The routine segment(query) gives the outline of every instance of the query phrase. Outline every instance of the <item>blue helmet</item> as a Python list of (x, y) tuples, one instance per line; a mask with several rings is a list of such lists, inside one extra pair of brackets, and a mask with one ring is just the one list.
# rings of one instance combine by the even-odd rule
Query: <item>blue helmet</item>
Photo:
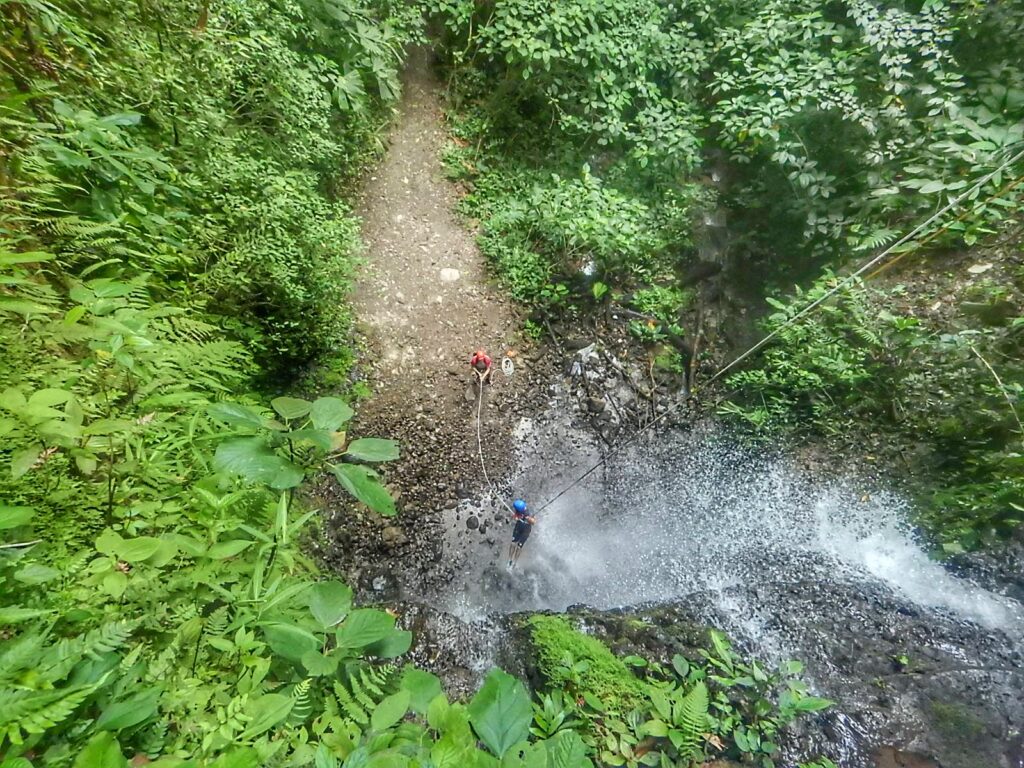
[(516, 499), (513, 503), (513, 507), (517, 513), (523, 513), (527, 510), (527, 505), (525, 501), (521, 499)]

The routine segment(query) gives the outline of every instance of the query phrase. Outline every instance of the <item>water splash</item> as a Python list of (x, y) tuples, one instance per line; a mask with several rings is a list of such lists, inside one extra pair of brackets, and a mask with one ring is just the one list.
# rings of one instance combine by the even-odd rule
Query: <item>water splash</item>
[[(907, 506), (899, 497), (876, 489), (870, 480), (843, 475), (841, 466), (828, 471), (828, 480), (801, 470), (782, 457), (764, 457), (716, 434), (680, 434), (654, 439), (623, 452), (586, 482), (545, 510), (515, 572), (504, 568), (507, 528), (500, 528), (494, 544), (474, 549), (449, 595), (447, 608), (467, 618), (502, 612), (563, 608), (580, 602), (603, 609), (666, 600), (703, 592), (720, 592), (717, 611), (729, 618), (730, 630), (768, 646), (781, 642), (765, 630), (765, 605), (741, 604), (736, 594), (724, 596), (729, 587), (808, 582), (882, 585), (903, 600), (996, 630), (1024, 627), (1022, 606), (954, 576), (929, 558), (906, 524)], [(548, 497), (593, 461), (597, 447), (557, 424), (519, 430), (526, 445), (514, 485), (517, 494), (532, 499)], [(786, 608), (768, 605), (769, 612)]]

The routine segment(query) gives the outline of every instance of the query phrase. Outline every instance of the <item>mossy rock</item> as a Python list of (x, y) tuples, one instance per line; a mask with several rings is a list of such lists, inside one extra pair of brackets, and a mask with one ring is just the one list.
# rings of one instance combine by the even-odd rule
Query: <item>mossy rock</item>
[(526, 619), (538, 669), (549, 686), (561, 688), (572, 684), (569, 671), (562, 662), (569, 656), (573, 662), (585, 661), (588, 667), (580, 672), (576, 687), (596, 696), (611, 709), (627, 712), (646, 698), (645, 684), (633, 674), (625, 663), (614, 655), (603, 642), (576, 629), (565, 617), (550, 615), (535, 615)]

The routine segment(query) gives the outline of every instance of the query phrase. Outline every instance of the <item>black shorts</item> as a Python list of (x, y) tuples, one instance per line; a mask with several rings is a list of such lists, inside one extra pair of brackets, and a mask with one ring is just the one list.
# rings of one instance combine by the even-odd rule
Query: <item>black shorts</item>
[(526, 542), (532, 530), (532, 525), (528, 522), (524, 520), (517, 520), (513, 529), (512, 540), (513, 544), (517, 544), (521, 548)]

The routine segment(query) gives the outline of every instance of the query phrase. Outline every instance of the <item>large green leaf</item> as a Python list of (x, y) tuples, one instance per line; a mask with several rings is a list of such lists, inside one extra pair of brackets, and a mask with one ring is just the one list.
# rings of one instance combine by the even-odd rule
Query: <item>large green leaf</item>
[(301, 658), (301, 662), (311, 676), (327, 676), (332, 675), (336, 672), (339, 662), (339, 657), (332, 655), (326, 656), (316, 649), (312, 649), (305, 652)]
[(282, 694), (270, 693), (257, 698), (249, 702), (246, 713), (250, 719), (246, 728), (240, 736), (240, 740), (245, 741), (253, 739), (284, 721), (290, 713), (296, 700), (291, 697)]
[(38, 585), (59, 578), (63, 573), (62, 571), (39, 563), (29, 563), (14, 573), (14, 578), (21, 583), (32, 585)]
[(38, 447), (33, 447), (14, 452), (11, 456), (11, 474), (14, 479), (20, 478), (32, 469), (42, 454), (42, 449)]
[(348, 404), (338, 398), (330, 397), (322, 397), (313, 402), (310, 414), (314, 428), (335, 432), (353, 417), (354, 411)]
[(528, 737), (532, 713), (530, 698), (520, 681), (495, 667), (488, 674), (482, 687), (473, 698), (468, 707), (471, 725), (483, 743), (500, 758), (514, 745)]
[(208, 411), (211, 417), (233, 426), (246, 427), (253, 429), (258, 429), (263, 426), (264, 420), (258, 413), (248, 406), (235, 403), (217, 403), (209, 406)]
[(159, 549), (161, 545), (161, 541), (155, 538), (146, 536), (142, 536), (122, 541), (115, 551), (118, 557), (123, 560), (130, 563), (136, 563), (146, 560), (155, 554)]
[(396, 629), (384, 638), (365, 647), (364, 654), (381, 658), (395, 658), (406, 653), (411, 647), (413, 636), (410, 631)]
[(593, 763), (587, 756), (587, 748), (581, 737), (577, 732), (570, 730), (564, 730), (543, 742), (547, 752), (548, 759), (547, 764), (549, 768), (592, 768)]
[(331, 466), (332, 471), (343, 487), (357, 499), (374, 511), (384, 516), (394, 516), (397, 512), (394, 501), (372, 472), (364, 466), (353, 464), (340, 464)]
[(325, 430), (315, 429), (300, 429), (283, 434), (286, 438), (297, 443), (308, 442), (314, 445), (325, 452), (330, 452), (334, 447), (332, 433)]
[(0, 506), (0, 530), (14, 528), (26, 524), (33, 516), (36, 513), (32, 507), (22, 506)]
[[(264, 763), (257, 751), (251, 747), (234, 749), (227, 753), (219, 756), (216, 760), (208, 764), (203, 768), (262, 768)], [(169, 766), (169, 768), (197, 768), (196, 763), (191, 761), (181, 766)], [(154, 765), (154, 768), (162, 768), (162, 766)]]
[(280, 490), (298, 486), (303, 481), (304, 473), (302, 469), (284, 458), (278, 455), (258, 436), (226, 440), (219, 445), (214, 456), (214, 466), (217, 470), (241, 476), (251, 482), (261, 483)]
[(338, 581), (332, 581), (316, 583), (311, 590), (310, 603), (309, 607), (313, 615), (324, 628), (330, 628), (341, 622), (350, 610), (352, 603), (352, 590), (346, 585)]
[(320, 742), (317, 748), (314, 759), (314, 764), (313, 768), (338, 768), (339, 764), (337, 759), (324, 742)]
[(412, 666), (407, 666), (401, 679), (401, 688), (410, 691), (410, 704), (414, 711), (425, 715), (430, 704), (442, 691), (441, 681), (436, 675)]
[(17, 606), (8, 606), (4, 607), (0, 607), (0, 625), (5, 625), (14, 624), (31, 620), (52, 613), (52, 610), (24, 608)]
[(271, 405), (278, 414), (283, 418), (288, 420), (301, 418), (309, 414), (312, 406), (310, 402), (303, 399), (285, 396), (276, 398), (271, 401)]
[(93, 736), (82, 751), (78, 755), (73, 764), (73, 768), (125, 768), (127, 761), (123, 755), (117, 741), (111, 733), (104, 731)]
[(395, 620), (392, 616), (382, 611), (374, 609), (357, 609), (348, 615), (336, 633), (338, 645), (345, 648), (355, 649), (362, 648), (385, 638), (394, 630)]
[(65, 403), (73, 397), (72, 393), (66, 390), (54, 388), (44, 388), (32, 393), (28, 400), (28, 406), (38, 406), (47, 407)]
[(207, 557), (214, 560), (221, 560), (236, 556), (256, 542), (250, 540), (227, 540), (229, 541), (218, 542), (212, 545), (203, 553)]
[(363, 461), (378, 462), (397, 460), (399, 456), (399, 449), (398, 444), (395, 440), (376, 438), (361, 438), (350, 443), (344, 454)]
[(318, 649), (321, 644), (317, 637), (308, 631), (294, 625), (282, 623), (271, 623), (262, 626), (263, 634), (268, 644), (274, 652), (283, 657), (294, 662), (300, 662), (306, 652), (310, 650)]
[(159, 698), (162, 692), (159, 688), (151, 688), (128, 698), (112, 704), (107, 707), (96, 722), (95, 727), (100, 730), (117, 731), (137, 725), (146, 721), (155, 715), (157, 711)]
[(383, 699), (374, 711), (371, 717), (371, 726), (374, 730), (382, 731), (394, 725), (403, 718), (408, 710), (410, 702), (410, 693), (406, 690), (401, 690), (396, 693)]

